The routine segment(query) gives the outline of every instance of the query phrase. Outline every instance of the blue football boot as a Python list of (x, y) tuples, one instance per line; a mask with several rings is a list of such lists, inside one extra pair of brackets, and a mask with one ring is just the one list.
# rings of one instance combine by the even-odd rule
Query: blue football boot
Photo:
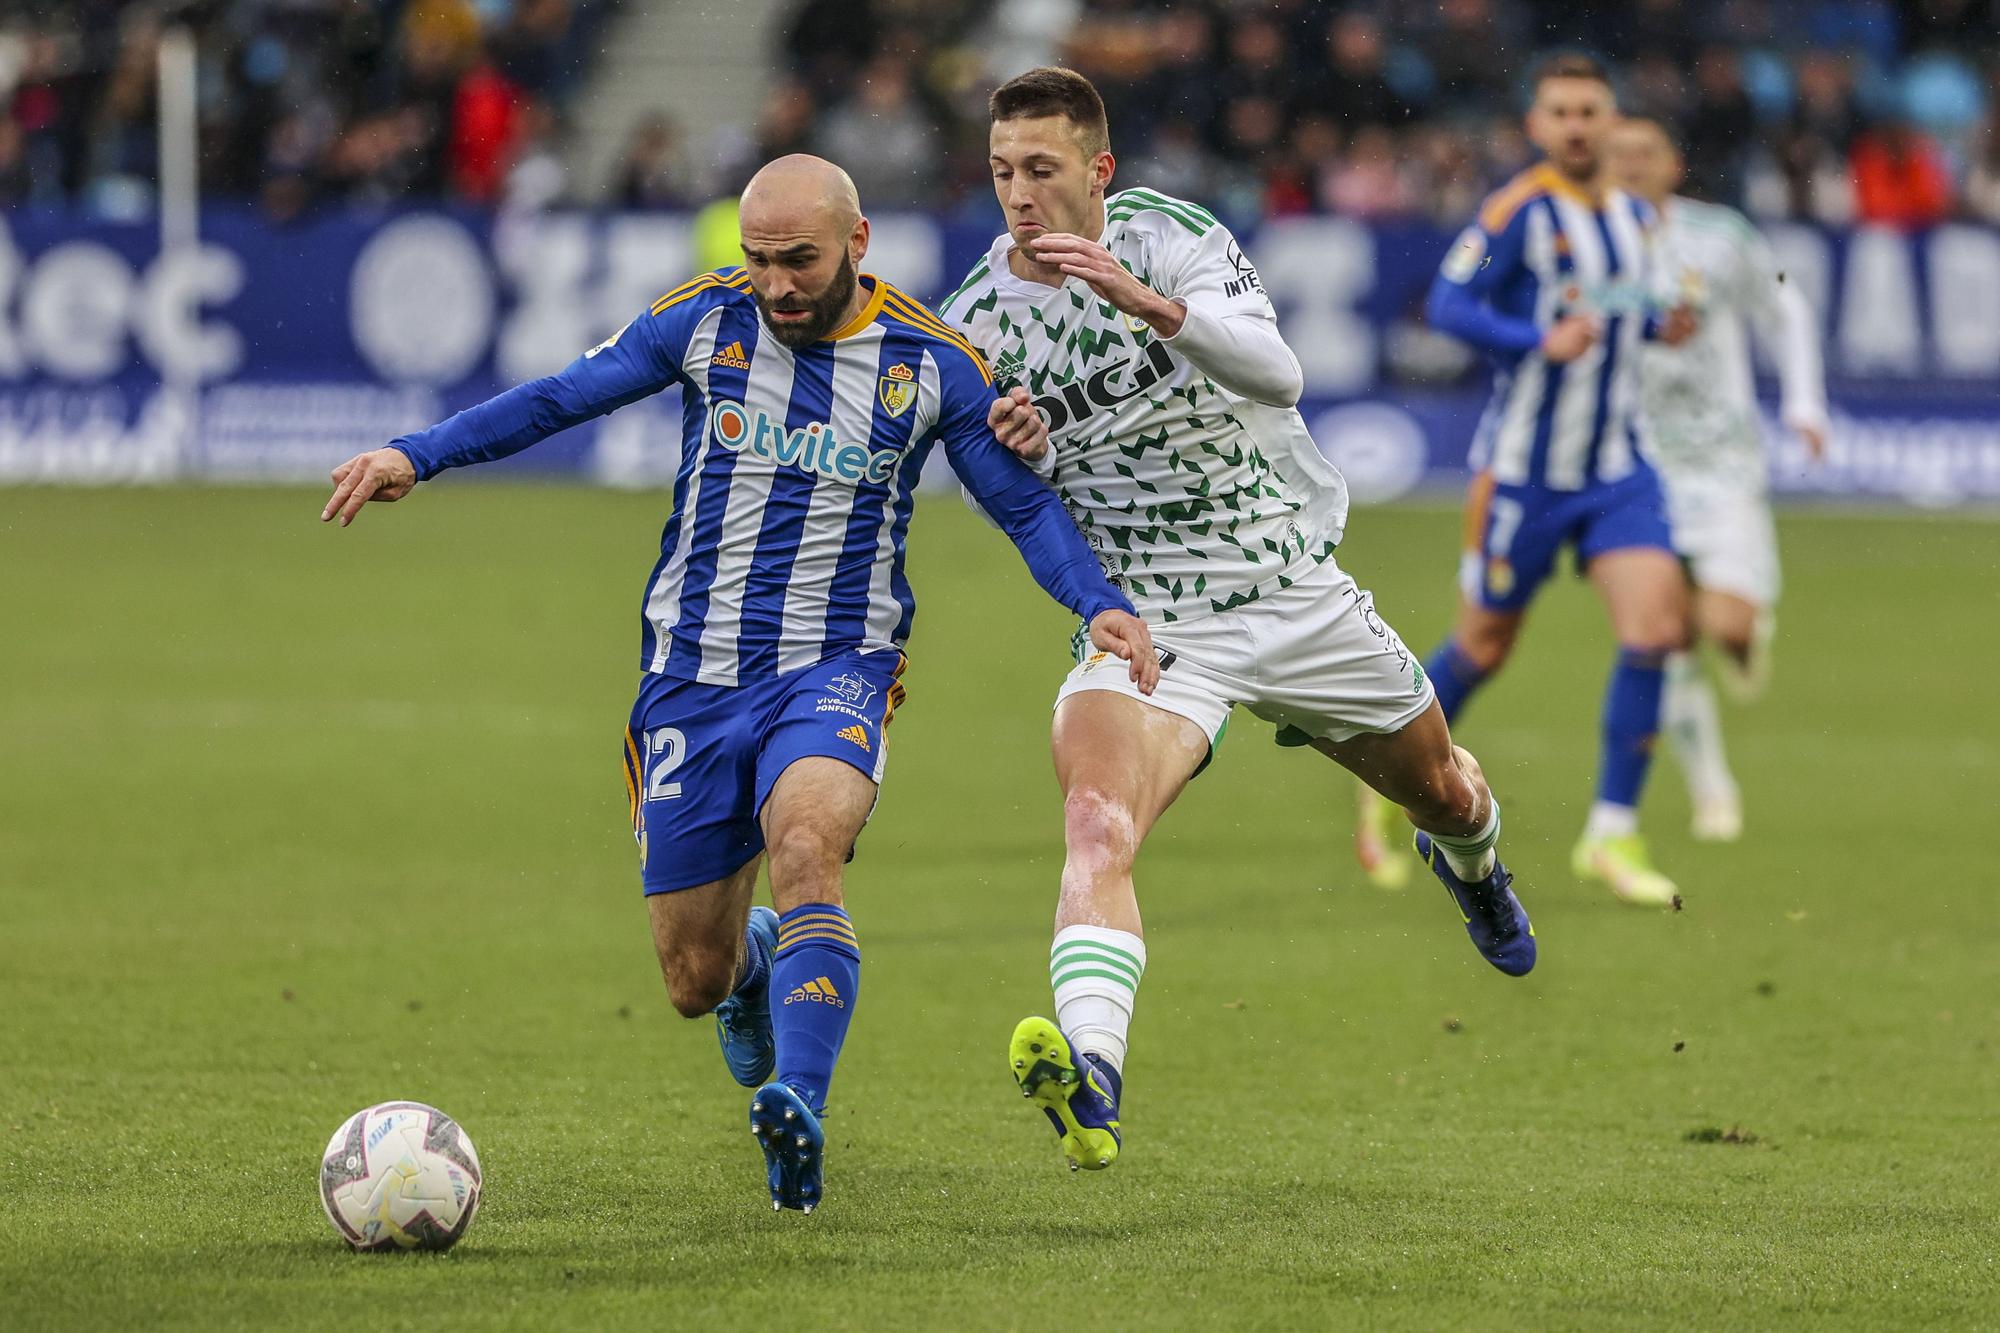
[(1496, 858), (1492, 873), (1484, 880), (1468, 883), (1457, 876), (1428, 834), (1418, 830), (1415, 841), (1418, 854), (1450, 892), (1458, 906), (1468, 934), (1483, 957), (1497, 969), (1511, 976), (1523, 976), (1533, 969), (1538, 955), (1533, 926), (1522, 904), (1510, 889), (1514, 877)]
[(818, 1118), (799, 1094), (785, 1084), (773, 1082), (756, 1091), (750, 1109), (750, 1124), (765, 1157), (769, 1190), (774, 1210), (789, 1208), (811, 1214), (821, 1201), (824, 1133)]
[(715, 1008), (717, 1038), (732, 1077), (743, 1087), (757, 1088), (771, 1078), (775, 1065), (775, 1043), (768, 1002), (770, 964), (777, 948), (777, 915), (771, 907), (755, 906), (749, 914), (748, 933), (763, 946), (765, 979), (753, 988), (737, 991)]
[(1071, 1170), (1102, 1170), (1114, 1164), (1122, 1145), (1119, 1117), (1122, 1078), (1110, 1064), (1089, 1053), (1075, 1054), (1057, 1025), (1046, 1018), (1029, 1017), (1016, 1026), (1009, 1048), (1010, 1067), (1024, 1095), (1042, 1108), (1054, 1126)]

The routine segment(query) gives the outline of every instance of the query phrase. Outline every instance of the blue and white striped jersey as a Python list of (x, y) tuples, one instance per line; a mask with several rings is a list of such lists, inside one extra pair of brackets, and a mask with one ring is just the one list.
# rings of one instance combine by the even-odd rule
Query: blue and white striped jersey
[[(1573, 491), (1628, 475), (1638, 463), (1639, 346), (1656, 328), (1650, 270), (1651, 212), (1644, 203), (1613, 189), (1594, 202), (1545, 162), (1524, 172), (1486, 201), (1477, 221), (1460, 235), (1432, 287), (1427, 311), (1432, 325), (1486, 350), (1494, 364), (1494, 391), (1474, 441), (1471, 463), (1503, 483)], [(1539, 351), (1544, 330), (1569, 313), (1594, 315), (1603, 323), (1601, 338), (1582, 356), (1565, 364), (1550, 363)]]
[(658, 558), (645, 588), (641, 662), (645, 671), (726, 686), (810, 666), (842, 651), (900, 648), (910, 633), (915, 604), (904, 570), (904, 549), (917, 481), (930, 448), (941, 440), (954, 470), (1015, 542), (1041, 585), (1084, 620), (1131, 603), (1111, 585), (1054, 493), (994, 437), (986, 417), (996, 395), (984, 363), (965, 341), (892, 285), (864, 273), (865, 304), (853, 320), (821, 342), (794, 351), (767, 334), (742, 268), (703, 275), (660, 298), (648, 311), (557, 375), (525, 384), (422, 432), (395, 440), (425, 480), (443, 468), (504, 457), (557, 431), (679, 383), (683, 391), (683, 452)]

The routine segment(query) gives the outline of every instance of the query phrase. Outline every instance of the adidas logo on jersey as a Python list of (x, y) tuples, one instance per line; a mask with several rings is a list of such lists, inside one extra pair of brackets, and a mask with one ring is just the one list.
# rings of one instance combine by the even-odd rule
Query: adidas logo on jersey
[(821, 1003), (844, 1009), (844, 1001), (829, 978), (823, 976), (793, 989), (784, 1001), (785, 1006), (795, 1003)]
[(750, 369), (750, 364), (740, 339), (731, 343), (728, 347), (719, 350), (711, 357), (711, 364), (746, 370)]
[(864, 728), (858, 724), (853, 724), (836, 732), (837, 736), (859, 745), (865, 751), (871, 751), (871, 747), (868, 734)]

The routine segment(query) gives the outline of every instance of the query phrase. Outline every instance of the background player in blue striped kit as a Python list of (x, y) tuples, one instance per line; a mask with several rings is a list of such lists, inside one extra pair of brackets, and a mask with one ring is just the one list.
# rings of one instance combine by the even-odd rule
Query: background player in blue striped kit
[[(1094, 644), (1128, 662), (1134, 680), (1150, 692), (1160, 671), (1147, 629), (1103, 572), (1056, 496), (1001, 441), (1030, 439), (1044, 427), (1024, 395), (996, 399), (990, 375), (970, 345), (885, 281), (855, 271), (870, 238), (851, 180), (830, 162), (797, 155), (769, 163), (745, 188), (740, 213), (745, 267), (703, 275), (677, 289), (569, 367), (341, 465), (323, 517), (349, 523), (367, 500), (396, 500), (444, 468), (505, 457), (567, 427), (679, 383), (683, 390), (684, 446), (669, 518), (645, 596), (641, 685), (624, 741), (626, 776), (656, 950), (673, 1004), (688, 1017), (714, 1012), (730, 1072), (749, 1087), (773, 1205), (811, 1211), (821, 1199), (825, 1096), (858, 992), (859, 943), (843, 904), (843, 867), (876, 800), (915, 606), (902, 564), (916, 484), (929, 448), (940, 440), (956, 473), (1015, 543), (1043, 588), (1089, 624)], [(750, 904), (759, 865), (768, 854), (776, 913)]]
[[(1448, 719), (1454, 720), (1472, 693), (1506, 661), (1533, 598), (1567, 546), (1606, 603), (1618, 648), (1603, 704), (1601, 752), (1594, 803), (1572, 861), (1577, 875), (1602, 881), (1627, 902), (1665, 905), (1676, 895), (1673, 883), (1654, 868), (1638, 830), (1638, 808), (1660, 719), (1664, 663), (1690, 636), (1690, 606), (1657, 475), (1638, 448), (1639, 349), (1644, 341), (1683, 342), (1695, 329), (1685, 307), (1658, 315), (1650, 283), (1652, 212), (1604, 181), (1604, 148), (1618, 114), (1606, 74), (1590, 57), (1553, 57), (1536, 72), (1526, 129), (1545, 158), (1494, 195), (1455, 244), (1430, 292), (1429, 323), (1486, 351), (1496, 367), (1493, 396), (1474, 441), (1460, 612), (1452, 632), (1424, 664)], [(1372, 874), (1394, 882), (1380, 803), (1365, 793), (1357, 850)]]

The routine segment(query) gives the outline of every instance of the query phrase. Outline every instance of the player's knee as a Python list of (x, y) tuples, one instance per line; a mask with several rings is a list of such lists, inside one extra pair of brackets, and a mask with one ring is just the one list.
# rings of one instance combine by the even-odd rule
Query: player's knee
[(770, 830), (766, 838), (774, 891), (782, 884), (788, 892), (796, 890), (810, 897), (812, 887), (830, 875), (838, 875), (852, 844), (850, 839), (838, 836), (820, 821), (796, 818)]
[(1684, 584), (1675, 584), (1670, 595), (1658, 597), (1637, 619), (1626, 646), (1662, 652), (1684, 651), (1693, 645), (1697, 630), (1694, 606)]
[(1458, 648), (1482, 673), (1490, 673), (1498, 669), (1510, 655), (1518, 636), (1519, 621), (1485, 623), (1462, 628), (1453, 635)]
[(1754, 650), (1754, 632), (1750, 626), (1730, 626), (1709, 636), (1718, 649), (1740, 664), (1748, 662)]
[(1753, 650), (1756, 626), (1755, 612), (1746, 606), (1714, 599), (1721, 604), (1711, 603), (1703, 607), (1700, 622), (1702, 636), (1720, 650), (1739, 662), (1746, 661)]
[(704, 953), (678, 956), (665, 960), (664, 974), (670, 1001), (677, 1012), (685, 1018), (696, 1018), (710, 1013), (729, 996), (734, 980), (734, 962)]
[(1066, 796), (1064, 810), (1066, 843), (1070, 861), (1094, 872), (1104, 869), (1129, 869), (1136, 852), (1136, 821), (1128, 801), (1099, 787), (1086, 783), (1073, 786)]
[(1647, 660), (1656, 659), (1663, 661), (1668, 655), (1687, 649), (1691, 643), (1691, 628), (1686, 618), (1663, 613), (1657, 616), (1643, 618), (1627, 628), (1619, 637), (1620, 650), (1628, 657)]

